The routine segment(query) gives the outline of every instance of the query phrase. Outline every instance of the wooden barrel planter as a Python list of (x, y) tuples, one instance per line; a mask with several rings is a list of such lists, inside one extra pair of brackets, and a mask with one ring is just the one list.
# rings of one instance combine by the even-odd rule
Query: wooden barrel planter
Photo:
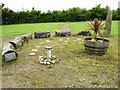
[(34, 38), (47, 38), (51, 36), (50, 32), (34, 32)]
[(85, 38), (84, 43), (85, 52), (89, 54), (103, 55), (106, 53), (109, 46), (109, 40), (106, 39), (96, 38), (97, 40), (94, 42), (91, 41), (92, 38)]
[(13, 49), (12, 50), (12, 45), (9, 43), (5, 45), (2, 50), (2, 59), (6, 61), (9, 61), (16, 60), (18, 56), (17, 52)]
[(71, 34), (70, 30), (63, 30), (59, 31), (57, 31), (56, 30), (55, 35), (61, 37), (70, 36)]

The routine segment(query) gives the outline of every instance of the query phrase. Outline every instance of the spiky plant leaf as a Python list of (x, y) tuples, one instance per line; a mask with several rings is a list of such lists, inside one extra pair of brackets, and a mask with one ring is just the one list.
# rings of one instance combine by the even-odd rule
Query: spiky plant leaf
[(97, 36), (98, 33), (102, 38), (102, 33), (101, 35), (100, 30), (104, 29), (103, 28), (104, 23), (101, 22), (103, 21), (101, 21), (96, 18), (92, 21), (91, 21), (88, 23), (91, 28), (91, 30), (94, 30), (95, 34), (95, 39)]

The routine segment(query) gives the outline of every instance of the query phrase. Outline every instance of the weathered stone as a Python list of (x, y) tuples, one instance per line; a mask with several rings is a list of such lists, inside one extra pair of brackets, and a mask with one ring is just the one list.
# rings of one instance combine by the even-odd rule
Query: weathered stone
[(47, 62), (44, 61), (43, 65), (44, 63), (46, 66)]
[(5, 61), (9, 61), (14, 60), (17, 58), (15, 52), (12, 52), (4, 55), (5, 59)]
[(70, 40), (70, 38), (65, 38), (68, 40)]
[(45, 58), (41, 58), (42, 62), (44, 59)]
[(51, 63), (49, 62), (45, 63), (49, 65)]
[(37, 54), (33, 53), (30, 53), (30, 56), (35, 56)]
[(10, 43), (12, 44), (15, 49), (16, 49), (20, 46), (23, 46), (24, 42), (24, 40), (23, 39), (18, 37), (18, 39), (16, 36), (16, 39), (9, 42)]
[(44, 64), (44, 62), (42, 61), (39, 62), (42, 64)]
[(54, 55), (51, 57), (56, 58), (56, 56)]
[(80, 41), (82, 39), (78, 38), (76, 40)]
[(39, 50), (35, 49), (32, 49), (33, 52), (37, 52)]
[(70, 30), (62, 30), (60, 31), (56, 31), (55, 34), (57, 36), (63, 37), (68, 35), (69, 37), (71, 34)]
[(44, 57), (43, 56), (39, 56), (40, 59)]
[(46, 31), (47, 32), (34, 32), (34, 38), (47, 38), (51, 36), (50, 32)]
[(57, 61), (61, 59), (57, 58)]
[(24, 41), (27, 42), (31, 39), (32, 39), (32, 36), (34, 35), (30, 34), (26, 34), (21, 36), (24, 37)]
[(52, 61), (51, 62), (51, 63), (55, 63), (55, 60), (54, 60)]
[(46, 40), (46, 42), (52, 42), (50, 40)]
[(66, 43), (69, 41), (64, 41)]
[(36, 46), (36, 48), (40, 48), (40, 46)]
[(91, 36), (91, 32), (89, 31), (82, 31), (77, 34), (78, 35), (87, 36)]
[(106, 18), (106, 22), (105, 29), (103, 33), (103, 36), (107, 37), (111, 35), (111, 31), (112, 19), (112, 10), (111, 12), (110, 8), (108, 8), (108, 13)]
[(16, 51), (15, 53), (15, 50), (12, 49), (12, 45), (9, 43), (5, 45), (2, 50), (2, 56), (3, 60), (8, 61), (16, 60), (18, 55)]

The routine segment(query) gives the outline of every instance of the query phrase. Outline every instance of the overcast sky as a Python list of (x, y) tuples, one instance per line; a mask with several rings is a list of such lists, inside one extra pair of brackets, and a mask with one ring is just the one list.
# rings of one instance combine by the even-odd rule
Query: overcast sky
[(115, 9), (115, 11), (118, 7), (118, 4), (119, 0), (1, 0), (1, 2), (5, 4), (5, 7), (7, 7), (15, 11), (21, 11), (23, 7), (25, 10), (31, 10), (33, 6), (35, 9), (36, 10), (42, 10), (40, 11), (45, 12), (49, 10), (53, 11), (54, 10), (61, 10), (65, 9), (64, 10), (74, 7), (78, 7), (82, 8), (91, 9), (91, 8), (97, 6), (95, 5), (101, 4), (101, 7), (106, 7), (106, 5), (110, 6), (111, 9)]

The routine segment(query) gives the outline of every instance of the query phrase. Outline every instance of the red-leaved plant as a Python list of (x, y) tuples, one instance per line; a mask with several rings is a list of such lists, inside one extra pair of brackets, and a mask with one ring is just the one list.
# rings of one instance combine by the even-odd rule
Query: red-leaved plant
[(102, 33), (101, 35), (100, 30), (102, 30), (104, 28), (101, 26), (105, 25), (101, 23), (103, 22), (101, 21), (96, 18), (94, 20), (89, 22), (88, 24), (90, 25), (92, 31), (93, 29), (94, 31), (94, 39), (97, 38), (98, 33), (103, 39)]

